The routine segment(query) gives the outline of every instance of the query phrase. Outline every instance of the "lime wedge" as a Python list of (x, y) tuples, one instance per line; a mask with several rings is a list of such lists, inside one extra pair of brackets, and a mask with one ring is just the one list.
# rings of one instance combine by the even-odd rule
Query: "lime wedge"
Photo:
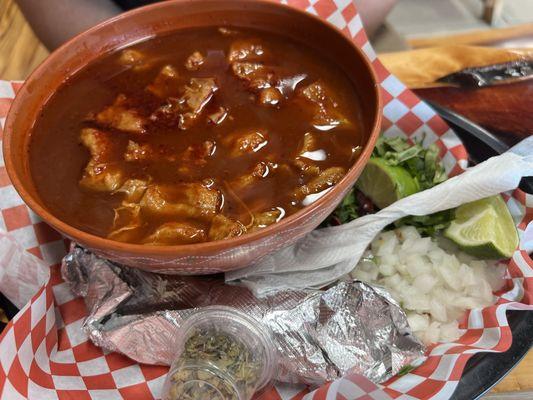
[(356, 187), (368, 197), (380, 209), (384, 208), (393, 203), (401, 198), (406, 197), (419, 191), (419, 186), (407, 170), (399, 166), (389, 166), (385, 160), (376, 157), (370, 159), (357, 181)]
[(492, 259), (511, 258), (519, 243), (517, 230), (511, 215), (502, 197), (498, 195), (462, 205), (456, 209), (455, 219), (443, 234), (453, 241), (464, 251), (479, 258)]

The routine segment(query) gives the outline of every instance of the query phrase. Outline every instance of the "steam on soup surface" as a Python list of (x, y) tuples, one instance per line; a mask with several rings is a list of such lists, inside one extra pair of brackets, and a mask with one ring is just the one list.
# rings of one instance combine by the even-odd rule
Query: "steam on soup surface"
[(361, 124), (359, 99), (350, 80), (336, 65), (305, 45), (271, 33), (244, 29), (232, 30), (214, 27), (182, 31), (149, 40), (101, 58), (69, 79), (45, 106), (31, 134), (30, 150), (30, 169), (41, 199), (58, 218), (84, 231), (123, 242), (164, 245), (181, 244), (225, 239), (266, 227), (294, 213), (318, 198), (340, 180), (354, 162), (365, 140)]

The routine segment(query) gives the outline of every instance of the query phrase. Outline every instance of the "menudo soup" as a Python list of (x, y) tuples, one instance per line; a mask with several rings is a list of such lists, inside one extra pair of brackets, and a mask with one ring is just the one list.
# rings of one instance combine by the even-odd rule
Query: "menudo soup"
[(204, 28), (184, 31), (148, 40), (102, 58), (68, 80), (45, 106), (30, 138), (30, 169), (41, 199), (57, 217), (78, 228), (100, 236), (131, 243), (169, 245), (202, 242), (233, 237), (271, 225), (316, 200), (340, 180), (355, 161), (364, 142), (359, 100), (351, 81), (336, 65), (305, 45), (274, 34), (245, 29)]

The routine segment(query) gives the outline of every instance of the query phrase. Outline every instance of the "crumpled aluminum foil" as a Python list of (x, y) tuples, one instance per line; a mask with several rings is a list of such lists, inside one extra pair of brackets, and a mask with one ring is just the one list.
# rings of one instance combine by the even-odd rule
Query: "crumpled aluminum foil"
[(225, 284), (222, 276), (200, 277), (159, 275), (115, 264), (99, 257), (80, 247), (74, 245), (63, 261), (62, 272), (74, 293), (84, 297), (89, 313), (83, 327), (94, 344), (108, 350), (119, 352), (141, 363), (170, 365), (174, 358), (176, 333), (184, 319), (199, 308), (210, 305), (224, 305), (237, 308), (256, 318), (270, 329), (277, 349), (279, 366), (276, 379), (285, 382), (318, 385), (337, 378), (349, 372), (363, 375), (378, 384), (394, 375), (404, 366), (423, 355), (424, 347), (411, 333), (405, 315), (399, 306), (385, 290), (356, 281), (340, 282), (326, 290), (285, 290), (263, 298), (256, 298), (247, 288)]

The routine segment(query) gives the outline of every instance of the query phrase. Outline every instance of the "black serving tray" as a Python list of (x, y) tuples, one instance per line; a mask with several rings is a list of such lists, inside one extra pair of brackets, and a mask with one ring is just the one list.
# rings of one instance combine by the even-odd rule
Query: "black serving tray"
[[(479, 353), (473, 356), (467, 363), (460, 381), (451, 399), (458, 400), (468, 400), (477, 399), (481, 397), (509, 373), (527, 353), (533, 344), (533, 312), (523, 311), (508, 311), (507, 315), (510, 327), (513, 333), (512, 344), (508, 351), (501, 353)], [(433, 103), (427, 102), (443, 118), (461, 139), (468, 151), (470, 164), (475, 164), (507, 151), (509, 147), (495, 136), (475, 123), (452, 111), (439, 106)], [(519, 188), (533, 195), (533, 179), (527, 178), (522, 180)]]
[[(473, 356), (467, 363), (462, 377), (452, 397), (455, 400), (470, 400), (480, 398), (512, 370), (527, 353), (533, 344), (533, 312), (519, 311), (509, 311), (507, 314), (510, 327), (513, 333), (513, 340), (510, 349), (503, 353), (479, 353)], [(468, 151), (471, 164), (476, 164), (492, 156), (500, 154), (508, 149), (508, 146), (493, 135), (479, 126), (452, 111), (430, 103), (433, 108), (441, 115), (462, 140)], [(0, 308), (4, 309), (8, 318), (12, 318), (18, 311), (0, 292)], [(533, 179), (524, 179), (519, 186), (525, 191), (533, 194)], [(5, 324), (0, 323), (0, 333)]]

